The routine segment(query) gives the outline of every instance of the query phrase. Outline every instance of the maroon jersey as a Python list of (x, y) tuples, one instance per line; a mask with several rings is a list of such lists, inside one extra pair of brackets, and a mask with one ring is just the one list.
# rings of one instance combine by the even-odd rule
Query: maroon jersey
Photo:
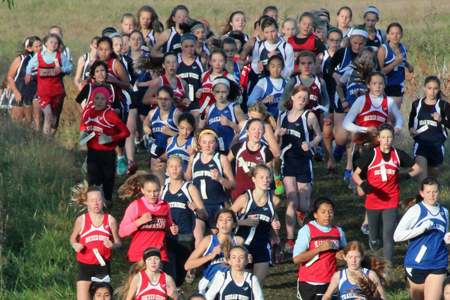
[(167, 290), (166, 273), (160, 271), (160, 275), (159, 280), (156, 284), (153, 284), (148, 277), (144, 269), (139, 273), (140, 281), (139, 286), (136, 292), (135, 296), (135, 300), (164, 300), (168, 299)]
[(301, 264), (298, 274), (299, 281), (304, 282), (325, 283), (329, 283), (333, 275), (337, 270), (336, 258), (335, 256), (340, 247), (340, 242), (341, 234), (339, 230), (336, 226), (332, 225), (332, 229), (328, 232), (323, 232), (311, 223), (306, 224), (310, 230), (310, 241), (309, 250), (317, 248), (321, 245), (321, 243), (328, 240), (332, 242), (333, 248), (327, 251), (319, 253), (319, 259), (307, 268), (306, 263)]
[(390, 158), (388, 162), (384, 160), (379, 146), (374, 149), (375, 153), (374, 158), (367, 170), (367, 182), (373, 186), (373, 192), (366, 195), (365, 207), (368, 209), (381, 210), (398, 207), (399, 199), (399, 189), (397, 177), (398, 177), (400, 169), (400, 160), (396, 150), (393, 146), (390, 150)]
[(78, 242), (84, 246), (83, 250), (77, 253), (77, 260), (82, 263), (94, 265), (99, 265), (100, 263), (92, 250), (96, 247), (105, 262), (110, 260), (111, 249), (104, 247), (104, 241), (111, 240), (112, 242), (112, 233), (110, 225), (110, 215), (105, 214), (101, 225), (97, 227), (93, 224), (89, 213), (83, 214), (83, 226), (79, 234), (79, 240)]

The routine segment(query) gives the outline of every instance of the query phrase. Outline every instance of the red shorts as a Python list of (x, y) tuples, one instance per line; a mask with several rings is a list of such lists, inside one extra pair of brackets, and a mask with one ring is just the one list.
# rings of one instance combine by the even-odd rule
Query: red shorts
[(66, 95), (65, 91), (64, 93), (51, 96), (46, 96), (48, 95), (40, 96), (39, 94), (38, 101), (39, 103), (43, 110), (49, 103), (51, 105), (52, 113), (55, 116), (59, 114), (61, 106)]

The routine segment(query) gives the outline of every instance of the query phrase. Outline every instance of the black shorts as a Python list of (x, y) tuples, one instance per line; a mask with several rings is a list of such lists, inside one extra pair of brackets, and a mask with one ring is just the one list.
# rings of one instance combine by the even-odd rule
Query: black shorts
[[(329, 284), (329, 283), (322, 285), (313, 285), (306, 282), (302, 282), (298, 281), (297, 288), (297, 297), (302, 300), (321, 300), (323, 296), (326, 292), (328, 288)], [(332, 299), (335, 300), (337, 296), (333, 295)]]
[(86, 264), (84, 263), (78, 262), (78, 270), (77, 281), (91, 281), (91, 277), (96, 277), (100, 279), (102, 279), (108, 275), (110, 276), (111, 272), (110, 271), (110, 262), (106, 260), (106, 264), (105, 266), (97, 265)]
[(252, 240), (252, 242), (247, 247), (247, 248), (249, 252), (252, 256), (252, 263), (247, 264), (246, 268), (253, 268), (253, 265), (257, 263), (271, 262), (271, 253), (270, 244), (268, 240)]
[(447, 274), (447, 269), (445, 268), (426, 270), (409, 268), (405, 268), (405, 277), (409, 279), (412, 282), (416, 284), (423, 284), (425, 281), (428, 275), (432, 274), (439, 275), (443, 274)]
[(415, 143), (414, 146), (414, 157), (421, 156), (428, 160), (427, 161), (428, 165), (435, 168), (442, 166), (444, 157), (444, 147), (443, 145), (434, 147), (430, 147), (422, 145)]
[(302, 183), (308, 183), (312, 184), (313, 180), (313, 174), (312, 163), (311, 159), (303, 156), (299, 156), (295, 158), (293, 157), (283, 157), (282, 159), (281, 172), (284, 177), (295, 177), (297, 182)]
[(22, 95), (22, 100), (19, 102), (16, 101), (15, 96), (11, 101), (11, 106), (16, 107), (28, 107), (32, 106), (33, 102), (33, 98), (27, 97), (24, 96), (26, 95)]
[(204, 203), (204, 205), (205, 209), (208, 214), (208, 218), (209, 219), (205, 220), (201, 218), (196, 215), (196, 219), (202, 220), (206, 225), (208, 227), (211, 229), (216, 229), (216, 225), (214, 221), (216, 213), (221, 209), (224, 207), (224, 203), (220, 204), (210, 204)]
[(150, 155), (151, 153), (151, 158), (152, 158), (156, 159), (160, 157), (165, 153), (166, 149), (166, 148), (159, 147), (155, 144), (153, 143), (151, 146)]
[(404, 84), (400, 84), (398, 85), (386, 86), (384, 91), (386, 96), (393, 97), (399, 97), (403, 96), (404, 92)]

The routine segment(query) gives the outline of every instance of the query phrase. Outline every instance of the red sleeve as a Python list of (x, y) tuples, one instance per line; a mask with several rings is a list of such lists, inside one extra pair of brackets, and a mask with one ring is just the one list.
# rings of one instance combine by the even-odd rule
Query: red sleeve
[(109, 122), (115, 125), (120, 133), (116, 134), (112, 136), (113, 142), (117, 142), (130, 136), (130, 132), (126, 126), (114, 112), (113, 110), (109, 110), (108, 113), (108, 122)]

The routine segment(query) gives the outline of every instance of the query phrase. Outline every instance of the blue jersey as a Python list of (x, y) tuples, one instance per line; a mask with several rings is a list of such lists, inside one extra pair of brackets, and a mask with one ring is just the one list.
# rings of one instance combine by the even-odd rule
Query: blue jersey
[(345, 47), (344, 57), (341, 63), (339, 64), (337, 72), (341, 75), (343, 75), (346, 70), (350, 68), (350, 64), (352, 63), (352, 51), (350, 47), (346, 48)]
[[(424, 126), (429, 128), (424, 132), (415, 136), (414, 141), (424, 146), (431, 147), (438, 147), (442, 146), (447, 138), (447, 132), (446, 127), (442, 124), (434, 120), (433, 115), (436, 111), (440, 116), (444, 111), (444, 106), (447, 102), (438, 99), (432, 110), (425, 110), (424, 107), (425, 102), (425, 98), (419, 99), (413, 102), (413, 106), (416, 110), (416, 114), (414, 117), (414, 129), (418, 130)], [(431, 105), (426, 105), (427, 109)]]
[(241, 285), (236, 284), (231, 275), (231, 273), (228, 269), (223, 275), (225, 276), (223, 284), (219, 291), (218, 296), (217, 294), (216, 299), (221, 300), (248, 300), (253, 299), (253, 291), (252, 286), (253, 288), (252, 277), (255, 276), (248, 272), (244, 272), (244, 281)]
[(220, 160), (220, 154), (216, 153), (210, 161), (206, 163), (202, 163), (201, 157), (202, 153), (197, 153), (193, 160), (192, 165), (192, 178), (194, 186), (196, 186), (199, 191), (202, 200), (205, 205), (213, 205), (217, 204), (222, 205), (227, 198), (223, 186), (217, 181), (212, 179), (210, 171), (213, 169), (217, 169), (222, 177), (223, 173), (222, 166)]
[[(400, 43), (400, 51), (403, 57), (403, 61), (387, 74), (387, 86), (404, 85), (405, 77), (405, 64), (407, 60), (407, 55), (404, 46)], [(386, 51), (385, 58), (385, 62), (383, 67), (387, 66), (394, 62), (396, 58), (395, 53), (389, 45), (389, 40), (381, 47), (384, 47)]]
[(355, 71), (351, 70), (349, 74), (349, 76), (345, 91), (346, 95), (346, 99), (349, 103), (350, 105), (354, 105), (353, 104), (359, 96), (359, 92), (363, 92), (363, 96), (367, 91), (367, 87), (358, 83), (353, 81), (355, 77)]
[(405, 267), (409, 268), (426, 270), (443, 268), (447, 268), (448, 260), (448, 250), (444, 241), (444, 237), (447, 231), (448, 226), (447, 222), (448, 216), (447, 217), (448, 212), (443, 207), (439, 205), (439, 211), (436, 215), (432, 215), (422, 201), (415, 205), (418, 205), (420, 209), (420, 214), (416, 222), (411, 229), (417, 228), (425, 222), (423, 221), (430, 220), (434, 223), (433, 227), (422, 234), (410, 240), (404, 262)]
[(365, 47), (372, 47), (375, 51), (376, 52), (383, 44), (383, 35), (380, 29), (375, 29), (376, 33), (374, 39), (367, 38), (366, 42)]
[(166, 184), (163, 188), (161, 199), (162, 199), (169, 203), (170, 207), (171, 216), (174, 222), (178, 226), (179, 230), (179, 234), (192, 234), (195, 227), (195, 215), (193, 211), (188, 207), (188, 203), (193, 201), (190, 195), (188, 190), (190, 183), (185, 182), (178, 191), (174, 194), (171, 193), (169, 189), (169, 184)]
[(170, 136), (166, 135), (167, 134), (162, 133), (162, 128), (167, 124), (171, 130), (178, 132), (178, 129), (174, 117), (177, 110), (179, 109), (174, 106), (172, 106), (168, 116), (165, 120), (161, 120), (160, 115), (160, 107), (156, 108), (151, 119), (151, 125), (152, 135), (154, 139), (154, 145), (161, 148), (167, 148), (167, 141)]
[(278, 104), (284, 91), (287, 82), (285, 79), (281, 78), (282, 80), (282, 84), (281, 88), (277, 90), (274, 85), (272, 80), (269, 76), (262, 79), (260, 80), (266, 80), (267, 84), (267, 87), (265, 92), (264, 99), (269, 96), (273, 94), (273, 99), (274, 100), (269, 103), (265, 103), (269, 113), (276, 119), (278, 118), (279, 113)]
[(216, 103), (210, 106), (206, 120), (207, 120), (207, 127), (214, 130), (218, 134), (219, 146), (220, 151), (228, 151), (235, 135), (235, 132), (233, 128), (228, 126), (223, 126), (220, 121), (220, 118), (222, 115), (228, 118), (231, 122), (236, 123), (235, 111), (234, 110), (236, 104), (231, 101), (224, 109), (220, 110), (216, 107)]
[(240, 80), (241, 72), (239, 66), (240, 65), (236, 62), (234, 62), (233, 74), (235, 79), (236, 83), (240, 84)]
[[(242, 143), (247, 141), (247, 137), (246, 130), (248, 120), (247, 120), (244, 125), (242, 129), (239, 134), (239, 142)], [(261, 143), (267, 146), (268, 146), (268, 143), (264, 135), (261, 140)]]
[(288, 117), (289, 111), (287, 112), (283, 112), (280, 116), (280, 127), (286, 129), (286, 133), (282, 136), (281, 155), (282, 157), (286, 157), (297, 158), (302, 157), (312, 158), (313, 154), (313, 150), (305, 151), (302, 148), (302, 142), (309, 142), (312, 138), (312, 132), (309, 131), (308, 120), (309, 111), (304, 111), (300, 117), (294, 122), (289, 122)]
[[(340, 296), (340, 300), (352, 300), (361, 299), (361, 296), (354, 293), (354, 291), (358, 290), (360, 288), (355, 284), (351, 284), (348, 279), (347, 274), (347, 269), (345, 269), (340, 271), (339, 278), (339, 283), (338, 287)], [(363, 272), (368, 276), (369, 276), (370, 269), (363, 268)]]
[[(221, 254), (216, 255), (214, 259), (204, 264), (204, 270), (203, 272), (204, 278), (210, 281), (213, 279), (217, 271), (225, 272), (229, 270), (231, 266), (225, 265), (227, 262), (224, 256), (223, 252), (219, 253)], [(212, 253), (215, 247), (220, 245), (217, 234), (213, 234), (211, 237), (211, 241), (203, 256), (206, 256)], [(235, 237), (231, 236), (233, 246), (237, 244)]]
[(249, 245), (254, 240), (256, 241), (261, 240), (269, 242), (271, 235), (271, 224), (273, 220), (275, 213), (272, 201), (272, 197), (270, 192), (267, 192), (267, 203), (261, 207), (256, 204), (253, 198), (252, 191), (247, 189), (246, 193), (249, 197), (244, 214), (239, 215), (239, 219), (247, 219), (251, 215), (257, 215), (260, 223), (256, 226), (239, 226), (236, 233), (237, 236), (241, 236), (245, 240), (245, 245)]
[(193, 137), (190, 137), (186, 142), (186, 143), (180, 146), (178, 145), (177, 140), (178, 136), (174, 136), (171, 143), (167, 146), (167, 159), (171, 156), (176, 155), (180, 157), (184, 162), (184, 172), (186, 172), (188, 166), (190, 155), (187, 151), (187, 149), (189, 146), (193, 147)]

